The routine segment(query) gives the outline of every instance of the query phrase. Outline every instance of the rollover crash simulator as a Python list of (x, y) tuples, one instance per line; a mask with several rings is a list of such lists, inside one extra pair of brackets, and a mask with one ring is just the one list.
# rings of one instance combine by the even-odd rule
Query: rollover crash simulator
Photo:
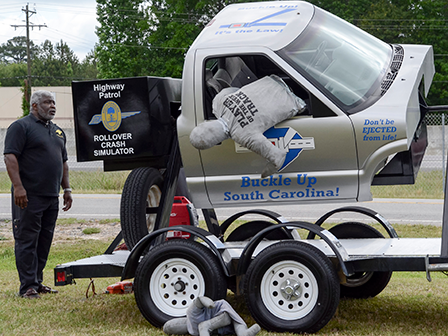
[[(133, 278), (136, 301), (141, 312), (151, 324), (160, 327), (169, 319), (182, 316), (196, 297), (206, 295), (214, 300), (224, 298), (228, 289), (243, 295), (253, 317), (264, 329), (282, 332), (316, 332), (326, 325), (337, 309), (340, 296), (360, 298), (375, 296), (386, 287), (393, 271), (425, 271), (448, 270), (448, 222), (444, 227), (442, 239), (399, 239), (394, 229), (382, 215), (363, 207), (342, 207), (323, 215), (314, 223), (285, 220), (280, 214), (265, 210), (242, 210), (219, 224), (213, 208), (228, 207), (262, 208), (267, 205), (359, 201), (371, 200), (370, 185), (414, 184), (427, 143), (424, 115), (430, 110), (447, 110), (447, 107), (428, 107), (425, 102), (434, 74), (432, 46), (387, 44), (339, 18), (307, 2), (279, 1), (230, 5), (224, 8), (204, 29), (187, 52), (182, 79), (146, 77), (74, 82), (73, 91), (78, 161), (103, 160), (105, 171), (132, 169), (123, 191), (120, 211), (123, 237), (131, 252), (108, 250), (105, 255), (58, 266), (55, 270), (56, 285), (68, 284), (76, 277), (121, 275), (123, 280)], [(260, 178), (265, 159), (229, 139), (207, 150), (197, 150), (188, 139), (196, 125), (213, 120), (212, 99), (225, 87), (239, 88), (271, 74), (278, 76), (307, 106), (305, 111), (279, 123), (264, 133), (273, 145), (288, 151), (287, 162), (278, 173), (267, 178)], [(334, 214), (347, 211), (359, 213), (384, 226), (387, 237), (368, 225), (356, 222), (341, 223), (326, 231), (320, 226)], [(189, 199), (190, 225), (169, 227), (175, 194)], [(227, 234), (232, 223), (247, 214), (258, 215), (263, 219), (249, 221)], [(242, 118), (255, 111), (250, 102), (242, 101), (235, 111)], [(195, 226), (195, 209), (201, 208), (208, 230)], [(174, 231), (183, 231), (190, 239), (165, 239)], [(308, 237), (299, 237), (298, 228), (309, 231)]]

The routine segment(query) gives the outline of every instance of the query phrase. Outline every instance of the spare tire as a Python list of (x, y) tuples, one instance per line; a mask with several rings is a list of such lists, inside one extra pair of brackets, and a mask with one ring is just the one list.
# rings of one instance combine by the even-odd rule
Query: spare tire
[(146, 167), (141, 167), (132, 170), (126, 180), (123, 190), (121, 199), (120, 214), (121, 227), (124, 240), (128, 248), (131, 249), (145, 236), (153, 231), (156, 218), (156, 213), (148, 214), (146, 210), (149, 207), (158, 207), (162, 194), (163, 178), (158, 169)]
[[(388, 284), (392, 275), (392, 271), (377, 271), (373, 272), (357, 272), (352, 275), (347, 277), (346, 283), (342, 284), (340, 289), (341, 297), (348, 298), (354, 298), (358, 299), (374, 297), (380, 293)], [(384, 236), (376, 229), (366, 224), (358, 222), (345, 222), (332, 227), (329, 231), (339, 239), (354, 239), (377, 238), (384, 238)]]

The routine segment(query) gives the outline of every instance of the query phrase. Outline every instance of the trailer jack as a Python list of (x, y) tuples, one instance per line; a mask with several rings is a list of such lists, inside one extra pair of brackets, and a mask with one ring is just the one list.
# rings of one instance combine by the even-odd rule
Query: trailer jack
[(430, 273), (432, 271), (439, 271), (448, 276), (448, 263), (434, 264), (430, 264), (429, 259), (429, 255), (426, 255), (425, 260), (426, 277), (429, 283), (430, 282), (432, 281)]

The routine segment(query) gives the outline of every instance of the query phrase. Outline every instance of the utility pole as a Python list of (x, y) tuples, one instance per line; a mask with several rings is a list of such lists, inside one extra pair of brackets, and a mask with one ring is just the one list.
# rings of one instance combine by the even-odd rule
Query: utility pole
[(26, 15), (26, 25), (10, 25), (16, 29), (19, 27), (26, 27), (26, 32), (27, 54), (27, 85), (25, 85), (27, 102), (29, 103), (30, 101), (31, 87), (31, 66), (30, 45), (29, 28), (32, 27), (30, 28), (38, 27), (39, 29), (43, 27), (48, 27), (44, 24), (45, 25), (35, 25), (29, 22), (29, 18), (34, 14), (36, 14), (36, 11), (33, 11), (29, 10), (29, 5), (27, 4), (25, 9), (22, 8), (22, 11), (24, 11)]

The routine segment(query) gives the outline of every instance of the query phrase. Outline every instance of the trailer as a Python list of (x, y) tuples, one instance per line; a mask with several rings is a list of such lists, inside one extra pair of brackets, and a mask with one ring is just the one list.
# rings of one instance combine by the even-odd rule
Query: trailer
[[(144, 317), (157, 328), (174, 317), (182, 317), (195, 298), (205, 295), (215, 300), (225, 298), (228, 289), (244, 298), (255, 321), (268, 331), (307, 333), (318, 332), (334, 315), (341, 297), (364, 298), (376, 296), (386, 287), (393, 271), (425, 271), (429, 281), (431, 272), (448, 270), (448, 204), (445, 199), (442, 237), (438, 239), (402, 239), (383, 216), (365, 207), (340, 207), (323, 215), (316, 222), (288, 221), (278, 213), (264, 209), (264, 205), (326, 203), (371, 200), (370, 185), (414, 184), (427, 144), (425, 116), (428, 111), (447, 111), (448, 106), (428, 106), (425, 101), (434, 73), (432, 46), (389, 45), (319, 8), (302, 1), (232, 4), (218, 14), (200, 34), (187, 53), (182, 79), (145, 77), (76, 82), (72, 83), (78, 161), (103, 160), (105, 171), (132, 169), (123, 190), (120, 213), (123, 238), (131, 251), (113, 251), (122, 238), (121, 233), (103, 255), (58, 265), (54, 270), (56, 286), (70, 284), (77, 278), (119, 277), (123, 280), (133, 279), (136, 303)], [(197, 125), (216, 119), (212, 106), (213, 98), (225, 87), (241, 88), (269, 75), (278, 76), (308, 106), (303, 113), (283, 121), (263, 133), (272, 145), (288, 153), (280, 171), (268, 177), (259, 177), (266, 163), (264, 158), (228, 139), (210, 149), (197, 150), (188, 139)], [(381, 225), (386, 235), (368, 225), (358, 222), (340, 223), (327, 230), (321, 225), (340, 212), (356, 212)], [(184, 203), (188, 220), (182, 223), (171, 221), (175, 196), (191, 200)], [(219, 223), (214, 208), (235, 206), (246, 208)], [(256, 214), (260, 219), (249, 221), (228, 232), (237, 219)], [(245, 97), (238, 112), (241, 117), (254, 106)], [(196, 208), (202, 211), (208, 230), (197, 226)]]
[[(364, 207), (342, 207), (329, 212), (313, 223), (285, 220), (280, 214), (263, 209), (242, 211), (230, 217), (219, 225), (214, 209), (203, 209), (208, 231), (195, 226), (174, 226), (156, 230), (144, 237), (131, 251), (115, 250), (122, 237), (121, 232), (102, 255), (57, 265), (54, 270), (56, 286), (71, 284), (78, 278), (122, 277), (121, 280), (134, 279), (134, 288), (137, 305), (144, 316), (153, 326), (160, 327), (169, 319), (184, 316), (186, 309), (196, 297), (204, 295), (217, 299), (225, 298), (227, 289), (243, 295), (253, 317), (266, 330), (282, 332), (317, 332), (329, 322), (337, 309), (340, 297), (353, 298), (367, 298), (377, 296), (387, 285), (394, 271), (417, 271), (426, 272), (427, 279), (431, 282), (431, 272), (448, 270), (448, 222), (445, 195), (442, 238), (399, 238), (393, 227), (382, 215)], [(358, 222), (340, 223), (328, 230), (321, 228), (322, 224), (333, 215), (342, 212), (354, 212), (362, 214), (382, 225), (388, 234), (387, 238), (371, 226)], [(240, 226), (223, 240), (226, 231), (234, 221), (248, 214), (263, 216), (265, 220), (250, 221)], [(194, 239), (166, 239), (167, 234), (174, 231), (188, 232)], [(307, 237), (299, 237), (294, 229), (304, 229), (310, 231)]]

